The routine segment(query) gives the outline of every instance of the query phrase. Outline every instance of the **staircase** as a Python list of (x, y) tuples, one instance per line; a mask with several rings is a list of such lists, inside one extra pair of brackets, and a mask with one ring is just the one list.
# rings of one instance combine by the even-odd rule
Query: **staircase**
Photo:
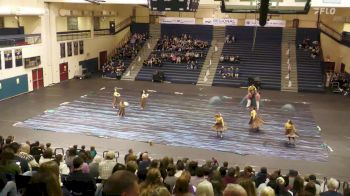
[[(200, 74), (198, 78), (197, 85), (208, 86), (212, 86), (212, 85), (219, 62), (219, 59), (224, 45), (225, 37), (225, 27), (219, 26), (214, 26), (212, 40), (211, 45), (204, 63)], [(215, 46), (217, 47), (217, 51), (215, 53)]]
[[(294, 28), (283, 28), (281, 48), (281, 91), (290, 92), (298, 92), (298, 78), (297, 71), (296, 52), (295, 44), (296, 34), (296, 29)], [(291, 70), (290, 73), (289, 78), (285, 78), (288, 74), (288, 59), (289, 57), (289, 62), (291, 66)], [(289, 50), (289, 54), (287, 54), (288, 48)]]
[(130, 65), (124, 74), (121, 80), (127, 80), (134, 81), (136, 77), (141, 69), (143, 65), (143, 61), (147, 59), (149, 59), (148, 58), (152, 52), (160, 37), (160, 25), (154, 24), (150, 24), (150, 30), (149, 35), (150, 33), (150, 39), (146, 42), (136, 58), (132, 61)]

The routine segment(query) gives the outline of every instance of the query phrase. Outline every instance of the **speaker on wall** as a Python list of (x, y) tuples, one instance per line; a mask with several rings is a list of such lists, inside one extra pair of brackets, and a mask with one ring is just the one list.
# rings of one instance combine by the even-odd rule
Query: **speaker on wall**
[(261, 3), (259, 11), (260, 15), (259, 16), (259, 22), (260, 26), (265, 26), (267, 21), (267, 17), (269, 8), (269, 0), (261, 0)]
[(110, 34), (115, 34), (115, 21), (111, 21), (109, 22), (110, 26), (109, 31), (110, 29)]

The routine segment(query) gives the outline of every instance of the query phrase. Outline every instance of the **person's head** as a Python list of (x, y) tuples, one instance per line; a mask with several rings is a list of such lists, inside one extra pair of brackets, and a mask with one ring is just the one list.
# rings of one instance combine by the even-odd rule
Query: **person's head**
[(39, 171), (32, 176), (27, 186), (24, 194), (22, 195), (27, 196), (38, 195), (53, 196), (62, 195), (62, 190), (59, 183), (58, 176), (50, 172), (45, 172)]
[(251, 179), (245, 178), (243, 178), (239, 180), (239, 184), (246, 190), (248, 196), (256, 196), (256, 189), (254, 184)]
[(267, 168), (265, 167), (261, 167), (260, 172), (261, 173), (267, 174)]
[(19, 151), (22, 152), (29, 154), (30, 152), (30, 146), (26, 143), (22, 143), (20, 147)]
[(93, 163), (99, 164), (102, 160), (102, 157), (97, 155), (93, 158), (92, 164)]
[(38, 169), (42, 172), (48, 172), (54, 174), (58, 177), (59, 177), (59, 167), (56, 161), (47, 161), (49, 162), (45, 162), (40, 165), (40, 169)]
[(185, 169), (185, 165), (183, 161), (182, 160), (178, 160), (176, 164), (176, 169), (179, 170), (184, 170)]
[(247, 196), (247, 192), (246, 191), (241, 185), (237, 184), (227, 184), (227, 185), (223, 192), (223, 196)]
[(316, 183), (317, 180), (315, 175), (314, 174), (310, 174), (312, 175), (309, 175), (308, 180), (309, 178), (309, 181)]
[(114, 195), (123, 196), (138, 196), (139, 194), (139, 190), (137, 178), (134, 174), (128, 171), (124, 170), (119, 170), (121, 171), (117, 171), (111, 175), (105, 183), (103, 187), (103, 195), (106, 196), (116, 196)]
[(81, 150), (85, 150), (86, 146), (84, 145), (82, 145), (81, 148)]
[(128, 161), (126, 165), (126, 170), (131, 171), (129, 172), (135, 173), (137, 171), (138, 167), (137, 163), (135, 162), (137, 161)]
[(117, 171), (122, 170), (126, 170), (126, 166), (120, 163), (115, 163), (117, 164), (113, 167), (112, 172), (112, 174)]
[(337, 179), (331, 178), (330, 178), (327, 183), (327, 186), (328, 190), (332, 191), (336, 191), (339, 187), (339, 181), (335, 180)]
[(186, 176), (181, 175), (176, 181), (175, 186), (173, 192), (175, 195), (180, 194), (184, 194), (189, 192), (189, 182), (187, 178), (186, 177)]
[(196, 174), (196, 170), (198, 166), (198, 162), (194, 161), (190, 161), (188, 165), (188, 171), (190, 172), (191, 176), (195, 176)]
[(230, 177), (235, 177), (236, 169), (234, 167), (230, 167), (227, 172), (227, 175)]
[(224, 186), (220, 172), (216, 171), (213, 171), (212, 175), (210, 179), (210, 181), (212, 184), (213, 188), (215, 192), (222, 192), (222, 191), (224, 188)]
[(14, 158), (14, 151), (13, 149), (9, 147), (6, 147), (3, 149), (2, 150), (0, 158), (0, 163), (3, 165), (5, 165), (11, 162)]
[(220, 167), (219, 171), (221, 176), (221, 177), (225, 177), (227, 172), (227, 168), (225, 167)]
[(51, 143), (46, 143), (46, 148), (50, 148), (51, 147)]
[(266, 186), (268, 187), (263, 188), (260, 194), (260, 196), (275, 196), (275, 192), (274, 189), (270, 188), (272, 187)]
[(292, 120), (288, 119), (287, 123), (288, 121), (288, 123), (293, 125), (293, 124)]
[(308, 192), (308, 195), (316, 195), (316, 184), (313, 182), (308, 182), (304, 188), (304, 190), (307, 194)]
[(81, 170), (82, 168), (83, 163), (84, 163), (82, 159), (79, 157), (77, 157), (73, 159), (73, 166), (74, 170)]
[(128, 152), (129, 154), (133, 154), (133, 149), (129, 149)]
[(298, 176), (295, 177), (293, 187), (293, 193), (299, 193), (303, 191), (304, 187), (304, 179), (298, 175)]
[(167, 188), (163, 186), (159, 186), (157, 187), (151, 192), (151, 196), (171, 196), (171, 195)]
[(48, 159), (52, 158), (53, 154), (52, 150), (45, 150), (43, 153), (43, 158), (47, 158)]
[(151, 161), (150, 168), (159, 168), (160, 163), (159, 160), (155, 159), (154, 159)]
[(91, 146), (90, 149), (90, 151), (95, 151), (95, 147), (93, 146)]
[(16, 142), (11, 142), (13, 143), (9, 144), (9, 147), (13, 149), (15, 154), (19, 151), (20, 147), (20, 144)]
[(163, 158), (160, 163), (160, 167), (165, 169), (169, 166), (170, 162), (170, 158), (166, 156), (164, 157)]
[(227, 168), (228, 166), (228, 162), (226, 161), (224, 162), (223, 163), (223, 167)]
[(141, 156), (142, 160), (143, 161), (149, 161), (149, 157), (147, 152), (144, 152), (144, 154), (143, 152)]
[(185, 177), (189, 182), (191, 179), (191, 175), (189, 171), (185, 170), (181, 173), (181, 176)]
[(76, 151), (78, 147), (78, 145), (73, 145), (73, 147)]
[(68, 152), (68, 156), (72, 156), (70, 157), (75, 156), (77, 155), (76, 149), (72, 148), (69, 148)]
[(115, 153), (112, 151), (108, 151), (105, 156), (105, 159), (108, 160), (113, 160), (115, 157)]
[(161, 177), (161, 173), (160, 173), (159, 169), (155, 168), (151, 168), (147, 173), (146, 180), (145, 179), (146, 184), (160, 184), (162, 182)]
[(176, 169), (174, 165), (173, 164), (169, 164), (167, 168), (167, 175), (170, 176), (174, 176), (176, 172)]

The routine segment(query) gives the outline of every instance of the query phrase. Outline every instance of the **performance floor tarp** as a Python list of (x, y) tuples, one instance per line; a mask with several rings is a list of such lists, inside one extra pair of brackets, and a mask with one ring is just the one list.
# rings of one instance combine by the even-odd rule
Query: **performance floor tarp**
[[(112, 108), (113, 88), (104, 88), (98, 91), (93, 92), (69, 103), (62, 104), (57, 108), (47, 110), (42, 114), (16, 124), (17, 126), (50, 131), (80, 133), (102, 137), (114, 137), (131, 140), (159, 143), (167, 145), (200, 148), (218, 151), (223, 151), (246, 155), (250, 154), (272, 156), (296, 160), (327, 161), (328, 152), (322, 146), (323, 142), (312, 115), (309, 103), (287, 103), (282, 100), (265, 100), (259, 111), (260, 115), (266, 122), (259, 132), (249, 130), (249, 110), (241, 105), (239, 99), (219, 95), (214, 102), (209, 103), (210, 97), (202, 93), (196, 96), (177, 93), (172, 94), (166, 93), (150, 92), (146, 109), (141, 111), (139, 103), (141, 92), (129, 90), (120, 90), (122, 98), (130, 104), (126, 109), (126, 115), (123, 119), (117, 116), (117, 109)], [(284, 134), (284, 123), (289, 119), (293, 120), (300, 135), (295, 145), (288, 145), (288, 140)], [(213, 117), (218, 111), (222, 114), (228, 129), (224, 134), (223, 138), (218, 138), (211, 127), (215, 122)], [(285, 111), (281, 109), (286, 104), (291, 104), (294, 110)]]

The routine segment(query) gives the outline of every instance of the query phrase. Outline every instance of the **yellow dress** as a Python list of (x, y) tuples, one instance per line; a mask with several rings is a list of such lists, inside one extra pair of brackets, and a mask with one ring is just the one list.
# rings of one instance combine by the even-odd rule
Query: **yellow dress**
[(122, 116), (121, 117), (125, 116), (125, 109), (126, 105), (122, 102), (121, 103), (120, 101), (119, 106), (118, 116)]
[(140, 105), (143, 110), (146, 106), (147, 99), (149, 95), (150, 94), (144, 93), (143, 93), (141, 97), (140, 104)]
[(121, 93), (115, 92), (113, 94), (113, 101), (112, 106), (115, 107), (119, 104), (121, 95), (119, 94)]
[(296, 132), (295, 126), (292, 124), (287, 122), (286, 124), (285, 122), (285, 135), (288, 137), (292, 138), (299, 137)]
[(223, 117), (221, 116), (217, 116), (219, 117), (215, 117), (215, 121), (216, 121), (215, 125), (212, 126), (213, 130), (218, 131), (225, 131), (226, 129)]
[(264, 124), (264, 122), (259, 116), (256, 111), (257, 110), (252, 110), (250, 114), (250, 119), (249, 124), (252, 126), (250, 127), (254, 129), (258, 128)]

